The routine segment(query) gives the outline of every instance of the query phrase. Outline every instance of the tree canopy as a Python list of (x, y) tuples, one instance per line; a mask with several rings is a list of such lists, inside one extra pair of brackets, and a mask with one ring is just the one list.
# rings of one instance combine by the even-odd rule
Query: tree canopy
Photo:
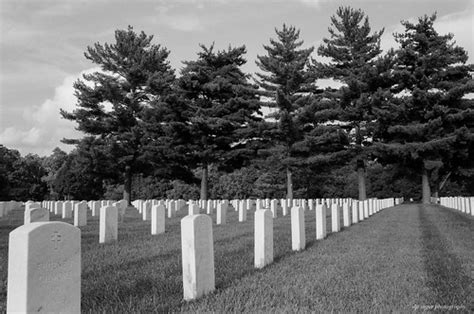
[(433, 26), (437, 15), (419, 17), (417, 23), (402, 21), (405, 31), (394, 36), (400, 47), (395, 51), (393, 68), (389, 72), (395, 82), (390, 88), (390, 97), (385, 101), (381, 102), (377, 117), (379, 128), (377, 136), (381, 139), (379, 148), (385, 158), (417, 172), (422, 176), (423, 202), (430, 202), (430, 194), (429, 173), (443, 168), (452, 169), (458, 167), (472, 157), (472, 149), (474, 142), (474, 101), (464, 98), (466, 94), (474, 91), (474, 84), (471, 73), (472, 66), (466, 64), (467, 55), (464, 49), (454, 44), (452, 34), (439, 35)]
[(252, 142), (256, 137), (260, 110), (260, 103), (256, 86), (249, 82), (249, 77), (240, 69), (246, 62), (243, 55), (247, 52), (244, 46), (234, 48), (230, 47), (226, 50), (215, 51), (213, 44), (209, 47), (202, 45), (196, 61), (184, 61), (185, 66), (178, 81), (178, 90), (181, 96), (186, 100), (187, 108), (186, 116), (191, 135), (192, 133), (190, 150), (196, 163), (202, 168), (201, 199), (208, 199), (208, 193), (207, 183), (208, 177), (208, 165), (215, 164), (222, 166), (229, 166), (233, 169), (240, 167), (245, 159), (250, 159), (253, 153)]

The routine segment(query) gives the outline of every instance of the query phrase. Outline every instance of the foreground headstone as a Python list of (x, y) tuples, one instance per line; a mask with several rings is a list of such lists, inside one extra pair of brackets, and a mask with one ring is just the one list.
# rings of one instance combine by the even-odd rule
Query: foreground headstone
[(46, 208), (36, 207), (30, 208), (32, 207), (25, 209), (24, 216), (24, 224), (27, 224), (35, 222), (40, 222), (49, 221), (49, 212)]
[(255, 236), (254, 243), (255, 241), (254, 250), (254, 263), (256, 268), (262, 268), (267, 265), (273, 262), (273, 213), (268, 209), (263, 210), (255, 211), (254, 231)]
[(323, 202), (323, 204), (317, 204), (315, 209), (316, 219), (316, 238), (317, 240), (324, 239), (326, 236), (326, 206)]
[(188, 215), (181, 220), (182, 265), (183, 275), (183, 288), (184, 300), (190, 300), (198, 298), (203, 295), (212, 291), (215, 289), (214, 252), (213, 244), (212, 221), (210, 217), (206, 215)]
[(8, 280), (7, 301), (7, 313), (31, 313), (35, 312), (54, 313), (80, 313), (81, 289), (81, 233), (79, 229), (63, 222), (35, 222), (17, 228), (10, 233), (9, 240)]
[(100, 208), (99, 237), (99, 243), (105, 243), (109, 242), (116, 241), (118, 237), (118, 209), (114, 206), (104, 206)]
[(293, 207), (291, 210), (291, 223), (292, 245), (292, 250), (297, 251), (304, 250), (306, 242), (305, 235), (305, 220), (304, 211), (302, 207)]
[(165, 205), (153, 205), (151, 209), (151, 234), (154, 235), (160, 234), (165, 232), (165, 224), (166, 210), (164, 206)]

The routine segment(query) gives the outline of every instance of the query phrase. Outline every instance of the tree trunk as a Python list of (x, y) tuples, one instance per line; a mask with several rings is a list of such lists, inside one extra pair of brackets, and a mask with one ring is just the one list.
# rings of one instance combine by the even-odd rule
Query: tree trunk
[(292, 173), (290, 169), (288, 168), (286, 169), (287, 175), (287, 199), (293, 200), (293, 188), (292, 177)]
[[(357, 168), (358, 184), (359, 200), (362, 201), (367, 199), (366, 188), (365, 165), (365, 161), (361, 158), (363, 157), (359, 157), (359, 159), (357, 159)], [(359, 149), (359, 154), (361, 154), (363, 150), (362, 144), (363, 140), (363, 135), (362, 137), (360, 126), (358, 125), (355, 127), (356, 145)]]
[(130, 166), (126, 166), (125, 171), (124, 191), (123, 192), (123, 199), (127, 201), (127, 206), (130, 206), (131, 203), (132, 175), (131, 167)]
[(422, 203), (425, 204), (429, 204), (430, 202), (431, 193), (430, 188), (428, 174), (428, 172), (424, 166), (423, 164), (422, 173)]
[(204, 164), (202, 168), (201, 188), (201, 191), (200, 196), (201, 200), (207, 200), (208, 198), (208, 165), (206, 164)]
[(358, 160), (357, 163), (357, 168), (358, 184), (359, 200), (361, 201), (366, 200), (367, 197), (366, 192), (366, 187), (365, 168), (364, 163), (362, 160)]

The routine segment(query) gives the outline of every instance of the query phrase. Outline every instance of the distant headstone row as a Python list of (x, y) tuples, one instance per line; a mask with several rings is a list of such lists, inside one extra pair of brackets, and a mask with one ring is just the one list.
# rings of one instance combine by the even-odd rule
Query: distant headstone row
[(468, 214), (474, 216), (474, 197), (467, 197), (457, 196), (455, 197), (448, 197), (434, 198), (433, 197), (432, 202), (438, 203), (443, 206), (455, 209), (463, 213)]
[[(80, 313), (81, 233), (79, 227), (87, 224), (87, 210), (91, 209), (100, 218), (99, 242), (104, 243), (117, 240), (118, 216), (124, 214), (127, 207), (125, 202), (103, 201), (70, 201), (60, 202), (46, 201), (41, 203), (31, 202), (25, 203), (25, 224), (10, 232), (7, 305), (7, 312), (63, 312)], [(151, 220), (151, 234), (159, 234), (165, 232), (165, 217), (174, 217), (176, 211), (188, 209), (188, 214), (181, 221), (183, 293), (184, 300), (195, 299), (215, 289), (213, 233), (210, 214), (216, 210), (216, 224), (225, 224), (227, 210), (233, 209), (239, 212), (239, 221), (245, 221), (249, 210), (254, 210), (255, 243), (254, 248), (254, 264), (256, 268), (261, 268), (273, 262), (273, 221), (281, 209), (282, 215), (291, 214), (292, 249), (296, 251), (304, 250), (306, 241), (304, 215), (305, 210), (315, 211), (316, 239), (320, 240), (326, 238), (326, 212), (331, 211), (331, 231), (336, 232), (341, 231), (340, 218), (342, 213), (343, 226), (347, 227), (365, 219), (385, 208), (401, 203), (402, 199), (380, 199), (356, 201), (350, 199), (300, 200), (223, 200), (201, 201), (167, 200), (137, 200), (133, 204), (142, 215), (143, 220)], [(74, 218), (74, 226), (63, 222), (48, 222), (50, 212), (65, 218)], [(1, 206), (2, 210), (8, 205), (7, 211), (21, 208), (21, 203), (4, 202)]]

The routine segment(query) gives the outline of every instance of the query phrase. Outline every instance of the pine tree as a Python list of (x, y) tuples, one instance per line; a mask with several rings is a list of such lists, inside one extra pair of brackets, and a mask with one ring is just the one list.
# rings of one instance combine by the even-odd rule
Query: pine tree
[(294, 144), (303, 139), (303, 132), (297, 118), (297, 113), (305, 104), (307, 93), (314, 91), (313, 78), (308, 71), (309, 63), (309, 57), (315, 48), (299, 49), (304, 42), (299, 39), (300, 31), (293, 26), (288, 26), (284, 24), (281, 30), (275, 29), (277, 39), (270, 39), (270, 45), (263, 45), (268, 54), (258, 57), (257, 65), (265, 73), (257, 73), (259, 86), (265, 91), (265, 95), (270, 101), (266, 105), (277, 110), (274, 114), (269, 116), (277, 121), (270, 129), (266, 136), (272, 144), (269, 154), (273, 156), (278, 156), (286, 172), (287, 182), (287, 199), (293, 199), (293, 182), (292, 173), (295, 166), (294, 158), (295, 152)]
[(374, 116), (370, 105), (373, 94), (378, 88), (379, 82), (373, 79), (375, 63), (381, 52), (380, 45), (380, 40), (383, 30), (371, 34), (368, 18), (363, 11), (354, 9), (350, 7), (339, 7), (335, 15), (331, 17), (330, 38), (324, 38), (323, 43), (318, 49), (318, 54), (331, 59), (330, 64), (317, 63), (316, 67), (318, 78), (328, 78), (344, 83), (342, 87), (335, 92), (327, 93), (326, 97), (333, 102), (331, 108), (327, 114), (328, 118), (335, 117), (341, 122), (341, 126), (352, 136), (350, 149), (356, 160), (356, 166), (358, 174), (359, 197), (360, 201), (366, 199), (365, 167), (372, 136), (371, 125), (374, 120)]
[(403, 33), (395, 34), (395, 38), (400, 46), (395, 53), (394, 66), (390, 73), (396, 83), (390, 88), (391, 96), (382, 101), (377, 111), (378, 125), (377, 135), (380, 139), (379, 147), (382, 155), (386, 161), (394, 162), (420, 174), (422, 178), (422, 187), (423, 203), (429, 203), (431, 194), (429, 179), (431, 173), (444, 169), (452, 171), (473, 158), (472, 154), (474, 142), (474, 101), (463, 98), (466, 94), (474, 91), (474, 83), (472, 77), (473, 66), (465, 64), (468, 58), (464, 49), (454, 44), (452, 34), (439, 35), (433, 26), (437, 15), (419, 17), (417, 24), (406, 21), (401, 22), (405, 29)]
[(242, 164), (242, 160), (252, 155), (253, 151), (251, 144), (256, 134), (256, 126), (261, 119), (258, 117), (260, 106), (257, 87), (249, 83), (249, 76), (240, 69), (246, 62), (243, 55), (247, 52), (245, 46), (234, 48), (230, 47), (226, 50), (214, 51), (214, 46), (207, 47), (202, 45), (196, 61), (184, 61), (185, 66), (178, 81), (178, 90), (187, 103), (186, 119), (189, 123), (188, 127), (190, 135), (192, 155), (198, 165), (202, 168), (201, 187), (201, 199), (208, 199), (208, 167), (212, 164), (223, 166), (230, 163), (232, 168), (236, 168)]
[[(83, 76), (83, 80), (78, 80), (74, 85), (78, 101), (77, 108), (72, 113), (61, 111), (62, 117), (78, 122), (78, 130), (101, 139), (102, 147), (112, 157), (117, 172), (123, 174), (124, 190), (124, 199), (130, 202), (131, 198), (131, 179), (133, 174), (140, 171), (147, 161), (143, 157), (148, 144), (154, 139), (146, 135), (145, 125), (150, 118), (160, 111), (160, 107), (166, 106), (165, 98), (170, 93), (175, 77), (168, 61), (169, 51), (159, 45), (152, 44), (153, 36), (148, 36), (143, 32), (136, 34), (131, 26), (126, 30), (116, 30), (115, 35), (116, 44), (102, 44), (97, 43), (87, 49), (85, 57), (101, 67), (101, 71)], [(77, 144), (79, 140), (65, 140), (66, 143)]]

